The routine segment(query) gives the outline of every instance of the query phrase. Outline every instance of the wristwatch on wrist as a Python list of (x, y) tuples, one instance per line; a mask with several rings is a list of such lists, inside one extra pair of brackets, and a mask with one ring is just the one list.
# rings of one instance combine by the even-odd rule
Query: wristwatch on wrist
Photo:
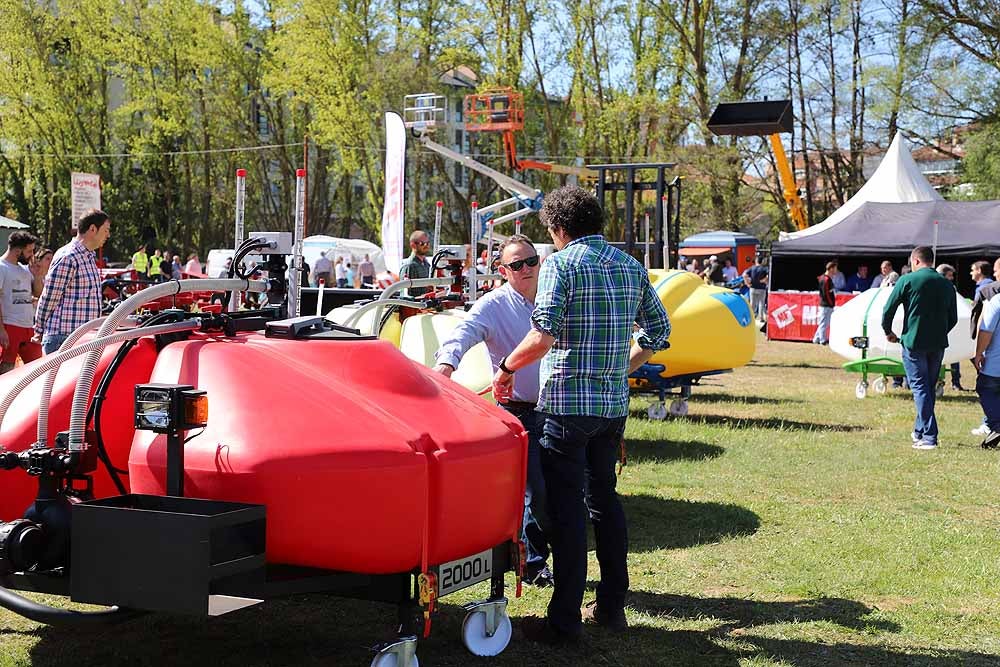
[(512, 375), (515, 373), (515, 370), (509, 369), (506, 365), (507, 355), (500, 360), (498, 365), (499, 369), (505, 373)]

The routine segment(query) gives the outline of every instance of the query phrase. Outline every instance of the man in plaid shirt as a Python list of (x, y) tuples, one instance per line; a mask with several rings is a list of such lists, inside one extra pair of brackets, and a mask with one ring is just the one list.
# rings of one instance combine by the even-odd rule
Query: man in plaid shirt
[(45, 279), (45, 284), (37, 305), (34, 324), (35, 338), (40, 340), (45, 355), (57, 351), (68, 335), (81, 325), (101, 315), (101, 273), (97, 267), (94, 252), (106, 242), (110, 235), (111, 223), (108, 215), (101, 210), (91, 210), (82, 216), (78, 224), (78, 235), (73, 241), (57, 250)]
[[(522, 627), (527, 638), (549, 642), (573, 641), (580, 638), (582, 619), (616, 630), (627, 629), (624, 607), (628, 587), (626, 518), (616, 491), (615, 464), (628, 413), (628, 374), (646, 362), (656, 350), (668, 347), (669, 319), (641, 263), (609, 245), (602, 236), (603, 212), (597, 199), (579, 187), (567, 186), (546, 195), (540, 216), (559, 252), (547, 258), (541, 269), (531, 331), (500, 364), (493, 383), (494, 396), (502, 402), (510, 398), (514, 372), (541, 358), (539, 410), (543, 425), (541, 460), (548, 496), (551, 534), (555, 584), (546, 619), (526, 618)], [(587, 574), (587, 545), (586, 522), (588, 512), (595, 531), (601, 578), (595, 601), (581, 610)]]

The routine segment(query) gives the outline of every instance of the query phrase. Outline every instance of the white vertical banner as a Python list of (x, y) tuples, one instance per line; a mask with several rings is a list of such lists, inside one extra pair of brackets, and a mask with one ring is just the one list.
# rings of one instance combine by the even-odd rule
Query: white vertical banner
[(101, 180), (99, 175), (79, 172), (71, 172), (71, 226), (74, 232), (77, 228), (79, 219), (88, 211), (92, 209), (101, 209)]
[(385, 117), (386, 139), (385, 194), (381, 233), (384, 258), (389, 271), (398, 273), (403, 258), (404, 238), (404, 213), (406, 128), (401, 117), (394, 112), (386, 112)]

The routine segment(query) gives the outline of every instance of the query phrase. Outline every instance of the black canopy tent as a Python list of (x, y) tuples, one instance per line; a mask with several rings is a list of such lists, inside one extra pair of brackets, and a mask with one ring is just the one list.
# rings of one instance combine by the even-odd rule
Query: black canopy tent
[(816, 290), (816, 277), (823, 272), (826, 261), (838, 259), (841, 271), (848, 276), (854, 273), (860, 264), (868, 264), (870, 277), (875, 275), (881, 262), (888, 258), (898, 272), (914, 247), (920, 245), (934, 246), (936, 223), (937, 227), (937, 262), (956, 266), (959, 289), (964, 294), (971, 294), (972, 284), (968, 274), (972, 262), (982, 259), (992, 262), (1000, 256), (1000, 201), (955, 202), (951, 201), (931, 201), (912, 203), (889, 203), (867, 202), (837, 224), (824, 231), (778, 242), (772, 245), (771, 289)]

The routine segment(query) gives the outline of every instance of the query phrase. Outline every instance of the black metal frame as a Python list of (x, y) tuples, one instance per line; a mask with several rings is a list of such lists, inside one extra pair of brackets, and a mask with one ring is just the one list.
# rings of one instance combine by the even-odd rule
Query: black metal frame
[[(417, 635), (421, 632), (418, 610), (420, 603), (418, 581), (420, 570), (387, 574), (366, 574), (278, 564), (266, 564), (260, 568), (216, 580), (211, 585), (209, 593), (261, 600), (268, 600), (306, 594), (328, 594), (358, 600), (382, 602), (398, 605), (399, 636)], [(19, 572), (0, 576), (0, 586), (13, 590), (41, 593), (71, 598), (71, 579), (66, 567), (43, 572)], [(493, 574), (490, 580), (490, 601), (504, 599), (505, 573), (518, 569), (514, 556), (516, 545), (512, 542), (506, 542), (492, 547)], [(157, 576), (155, 563), (146, 563), (151, 578)], [(433, 574), (439, 575), (439, 564), (429, 568)]]
[[(418, 634), (418, 606), (422, 603), (419, 582), (421, 569), (385, 574), (366, 574), (270, 563), (264, 561), (266, 510), (264, 506), (184, 497), (175, 480), (172, 491), (180, 491), (176, 496), (124, 495), (85, 502), (74, 507), (71, 558), (74, 567), (0, 575), (0, 585), (8, 589), (62, 595), (73, 600), (145, 610), (208, 614), (208, 595), (226, 595), (260, 601), (309, 593), (323, 593), (356, 599), (397, 603), (401, 638)], [(520, 569), (520, 545), (510, 539), (491, 548), (492, 566), (490, 601), (504, 599), (505, 573)], [(183, 478), (183, 441), (167, 448), (166, 468)], [(144, 581), (169, 581), (170, 589), (147, 590)], [(441, 563), (428, 566), (429, 572), (439, 578)], [(108, 581), (119, 587), (118, 593), (109, 593)]]
[[(624, 251), (632, 255), (636, 243), (633, 234), (636, 192), (655, 190), (657, 197), (652, 241), (654, 245), (651, 260), (654, 264), (665, 268), (676, 267), (678, 260), (678, 249), (680, 230), (680, 177), (675, 177), (670, 183), (666, 183), (666, 171), (675, 167), (676, 163), (624, 163), (587, 165), (588, 169), (597, 171), (598, 175), (595, 194), (606, 210), (606, 193), (610, 191), (625, 191), (625, 201)], [(639, 181), (637, 171), (655, 170), (657, 175), (654, 181)], [(623, 183), (608, 180), (609, 172), (619, 172), (625, 172)], [(665, 244), (668, 248), (668, 256), (664, 258), (662, 249)]]

